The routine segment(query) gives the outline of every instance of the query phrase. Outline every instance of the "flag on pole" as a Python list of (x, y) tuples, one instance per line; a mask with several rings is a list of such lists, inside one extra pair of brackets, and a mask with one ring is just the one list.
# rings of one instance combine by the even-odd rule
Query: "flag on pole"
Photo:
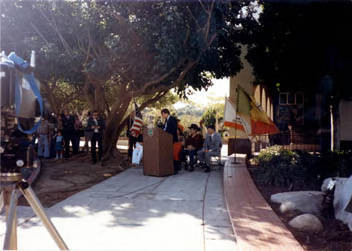
[(263, 110), (260, 105), (255, 102), (254, 98), (249, 95), (242, 87), (238, 86), (237, 89), (237, 96), (238, 100), (237, 109), (237, 116), (249, 126), (246, 131), (250, 135), (273, 134), (279, 133), (278, 129), (274, 123), (267, 115)]
[(143, 123), (142, 116), (141, 112), (140, 112), (136, 103), (135, 101), (134, 103), (134, 110), (135, 114), (133, 123), (131, 128), (130, 129), (131, 134), (132, 136), (137, 138), (142, 132)]
[(225, 102), (224, 121), (224, 126), (230, 127), (245, 132), (245, 131), (244, 127), (239, 117), (237, 116), (236, 111), (236, 106), (227, 98), (225, 98)]

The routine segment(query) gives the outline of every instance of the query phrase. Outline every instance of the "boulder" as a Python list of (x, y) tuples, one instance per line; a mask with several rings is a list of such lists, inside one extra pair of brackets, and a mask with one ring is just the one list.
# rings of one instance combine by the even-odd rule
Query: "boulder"
[(352, 176), (351, 176), (347, 179), (341, 179), (336, 181), (335, 185), (334, 202), (335, 218), (340, 220), (346, 224), (347, 224), (350, 230), (352, 231), (352, 213), (348, 212), (345, 210), (348, 204), (352, 198)]
[(323, 181), (323, 183), (321, 187), (322, 192), (326, 192), (328, 189), (328, 185), (329, 187), (330, 182), (335, 182), (335, 184), (337, 180), (338, 181), (342, 182), (347, 181), (348, 178), (343, 178), (335, 177), (333, 178), (328, 178)]
[(283, 213), (288, 213), (297, 210), (303, 213), (312, 213), (310, 214), (320, 215), (322, 210), (322, 204), (324, 193), (319, 191), (297, 191), (293, 192), (287, 192), (275, 194), (270, 197), (272, 202), (281, 204), (280, 207), (280, 211)]
[(303, 232), (316, 233), (321, 231), (322, 229), (323, 231), (323, 226), (319, 218), (311, 214), (302, 214), (304, 215), (300, 215), (292, 219), (289, 223), (290, 226)]

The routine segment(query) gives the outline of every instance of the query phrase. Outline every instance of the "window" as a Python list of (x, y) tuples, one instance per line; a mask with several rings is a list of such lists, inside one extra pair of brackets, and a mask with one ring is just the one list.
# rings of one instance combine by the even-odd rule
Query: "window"
[(279, 99), (279, 103), (282, 104), (287, 104), (287, 97), (288, 93), (280, 93)]
[(295, 95), (295, 103), (298, 104), (302, 104), (303, 106), (304, 102), (304, 97), (303, 93), (299, 92), (298, 91)]
[(304, 94), (301, 92), (291, 93), (287, 92), (283, 92), (279, 94), (279, 104), (282, 105), (303, 105), (304, 103)]

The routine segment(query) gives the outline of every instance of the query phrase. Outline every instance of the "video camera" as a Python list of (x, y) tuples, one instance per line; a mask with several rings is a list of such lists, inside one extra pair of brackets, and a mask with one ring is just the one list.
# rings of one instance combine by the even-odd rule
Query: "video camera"
[(40, 120), (43, 113), (43, 101), (39, 91), (40, 85), (38, 80), (36, 80), (32, 71), (35, 65), (34, 50), (32, 52), (30, 65), (12, 51), (7, 57), (3, 51), (0, 56), (0, 77), (1, 115), (0, 119), (1, 125), (0, 141), (1, 169), (1, 178), (6, 173), (18, 173), (22, 172), (22, 168), (36, 168), (40, 163), (36, 156), (32, 134), (36, 131), (40, 124)]

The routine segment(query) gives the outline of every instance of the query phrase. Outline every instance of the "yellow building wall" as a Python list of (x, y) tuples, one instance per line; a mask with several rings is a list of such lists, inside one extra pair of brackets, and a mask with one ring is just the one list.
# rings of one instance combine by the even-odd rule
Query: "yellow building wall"
[[(266, 94), (265, 89), (260, 85), (255, 86), (253, 85), (255, 78), (253, 74), (253, 68), (245, 58), (245, 56), (247, 53), (247, 46), (242, 45), (241, 59), (243, 66), (242, 70), (236, 75), (230, 78), (230, 95), (229, 99), (235, 104), (237, 99), (236, 89), (239, 84), (247, 93), (253, 96), (256, 102), (261, 105), (262, 109), (266, 112), (269, 117), (273, 118), (273, 108), (271, 100)], [(231, 128), (229, 130), (229, 136), (232, 138), (241, 138), (246, 139), (249, 137), (245, 133)], [(269, 140), (268, 136), (257, 136), (256, 139), (257, 141), (268, 142)]]
[[(236, 93), (236, 89), (239, 84), (247, 93), (248, 93), (252, 95), (253, 93), (253, 83), (255, 79), (253, 75), (253, 69), (252, 67), (245, 58), (245, 57), (247, 53), (247, 46), (243, 45), (242, 46), (241, 61), (243, 65), (243, 67), (241, 71), (236, 75), (230, 78), (230, 89), (229, 93), (230, 93), (229, 99), (235, 104), (237, 99)], [(243, 138), (247, 139), (248, 137), (246, 134), (240, 131), (230, 128), (229, 131), (229, 137)]]

